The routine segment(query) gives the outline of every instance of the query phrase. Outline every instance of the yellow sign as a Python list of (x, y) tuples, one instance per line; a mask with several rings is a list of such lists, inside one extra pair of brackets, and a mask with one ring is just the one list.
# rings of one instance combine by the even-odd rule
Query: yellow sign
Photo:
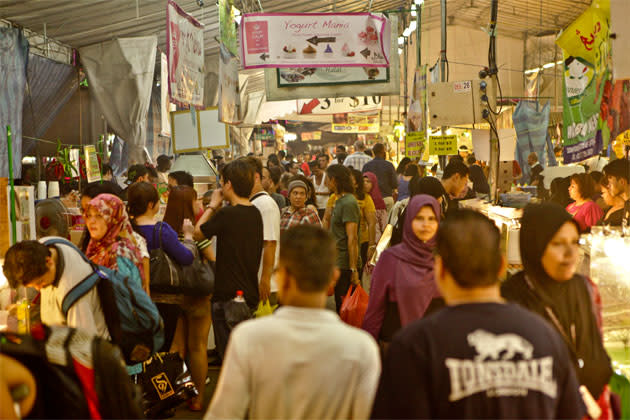
[(429, 154), (434, 155), (454, 155), (458, 153), (457, 135), (448, 135), (444, 136), (431, 136), (429, 144)]
[(425, 138), (425, 132), (408, 132), (405, 141), (405, 155), (411, 158), (421, 158), (426, 147)]
[(624, 145), (629, 146), (630, 146), (630, 130), (626, 130), (625, 132), (621, 133), (617, 136), (616, 140), (622, 142)]
[(84, 146), (84, 150), (86, 166), (87, 177), (88, 183), (102, 180), (101, 179), (101, 174), (98, 159), (97, 153), (94, 145), (88, 145)]

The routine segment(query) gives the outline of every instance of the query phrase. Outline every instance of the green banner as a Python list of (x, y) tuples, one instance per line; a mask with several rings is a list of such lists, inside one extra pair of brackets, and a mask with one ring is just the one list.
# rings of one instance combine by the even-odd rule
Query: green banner
[(238, 50), (236, 26), (235, 23), (234, 5), (233, 7), (234, 0), (219, 0), (218, 4), (219, 10), (219, 24), (220, 40), (231, 53), (235, 56), (239, 56)]

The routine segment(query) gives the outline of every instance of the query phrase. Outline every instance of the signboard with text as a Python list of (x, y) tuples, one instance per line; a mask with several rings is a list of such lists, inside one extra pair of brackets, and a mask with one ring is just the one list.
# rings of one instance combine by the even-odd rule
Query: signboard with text
[(167, 26), (166, 31), (168, 66), (168, 79), (169, 93), (172, 101), (182, 106), (192, 105), (198, 107), (203, 107), (204, 69), (204, 42), (203, 25), (194, 18), (182, 10), (173, 0), (169, 0), (167, 4)]
[(329, 98), (317, 98), (310, 100), (298, 100), (298, 110), (300, 114), (333, 114), (353, 112), (371, 111), (380, 110), (382, 106), (381, 96), (360, 96), (356, 97)]
[(390, 30), (388, 20), (380, 14), (364, 13), (251, 13), (243, 16), (240, 28), (241, 54), (244, 68), (252, 68), (357, 67), (387, 67), (389, 63)]
[(84, 151), (86, 166), (87, 179), (89, 183), (101, 180), (101, 173), (98, 160), (96, 149), (94, 145), (84, 145)]
[(426, 137), (424, 132), (410, 132), (406, 134), (405, 143), (405, 155), (413, 159), (418, 158), (422, 158), (426, 147)]
[(332, 129), (332, 133), (378, 133), (380, 130), (379, 113), (361, 113), (359, 114), (333, 114)]
[(454, 155), (458, 153), (457, 135), (447, 135), (443, 136), (431, 136), (429, 144), (429, 155)]

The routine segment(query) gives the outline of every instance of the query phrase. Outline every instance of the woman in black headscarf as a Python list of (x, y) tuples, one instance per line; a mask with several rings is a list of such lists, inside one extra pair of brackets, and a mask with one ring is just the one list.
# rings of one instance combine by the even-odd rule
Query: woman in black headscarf
[(542, 316), (552, 324), (564, 340), (572, 357), (578, 378), (596, 400), (602, 396), (600, 407), (606, 395), (602, 395), (612, 373), (610, 360), (604, 348), (593, 297), (597, 293), (594, 285), (586, 278), (576, 273), (579, 247), (579, 227), (568, 212), (556, 203), (530, 204), (525, 209), (521, 223), (520, 240), (521, 257), (525, 269), (503, 283), (502, 294), (507, 300), (515, 302)]

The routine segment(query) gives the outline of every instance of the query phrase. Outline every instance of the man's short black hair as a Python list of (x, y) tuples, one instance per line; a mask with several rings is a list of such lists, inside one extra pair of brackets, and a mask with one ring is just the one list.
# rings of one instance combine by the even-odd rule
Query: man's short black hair
[(48, 270), (46, 263), (46, 258), (52, 255), (47, 246), (35, 240), (28, 240), (17, 243), (10, 247), (5, 256), (5, 261), (3, 267), (3, 272), (11, 288), (16, 288), (23, 285), (27, 285), (35, 279), (45, 274)]
[(607, 177), (614, 177), (620, 179), (625, 179), (630, 184), (630, 162), (626, 159), (616, 159), (607, 164), (603, 169), (604, 175)]
[(258, 173), (261, 179), (262, 179), (262, 173), (263, 165), (261, 160), (260, 159), (253, 156), (247, 156), (246, 158), (248, 163), (251, 164), (254, 169), (256, 173)]
[(337, 145), (336, 147), (336, 151), (337, 153), (342, 152), (346, 153), (345, 152), (347, 151), (345, 145)]
[(145, 165), (143, 164), (134, 164), (128, 168), (127, 175), (127, 182), (130, 183), (136, 182), (138, 178), (142, 177), (146, 175), (147, 175), (148, 171)]
[(321, 158), (325, 158), (327, 162), (328, 161), (330, 160), (330, 159), (328, 155), (324, 153), (320, 153), (317, 157), (318, 159)]
[(161, 155), (159, 156), (158, 156), (156, 161), (157, 163), (157, 170), (160, 172), (166, 172), (169, 168), (170, 170), (171, 163), (171, 159), (169, 156), (165, 155)]
[(194, 188), (194, 178), (189, 172), (185, 171), (176, 171), (168, 173), (168, 177), (174, 179), (177, 183), (178, 186), (189, 186)]
[(469, 155), (467, 159), (467, 163), (470, 165), (472, 165), (476, 163), (476, 157), (473, 155)]
[(383, 143), (376, 143), (372, 148), (372, 150), (375, 156), (378, 156), (385, 155), (386, 152), (385, 147)]
[(280, 150), (277, 154), (277, 155), (281, 160), (285, 158), (286, 154), (287, 153), (283, 150)]
[(87, 184), (83, 189), (81, 195), (86, 197), (93, 198), (101, 194), (108, 194), (117, 195), (115, 191), (115, 187), (111, 182), (107, 181), (99, 182), (101, 181), (98, 181)]
[(277, 186), (279, 182), (281, 177), (284, 172), (278, 167), (273, 167), (271, 168), (267, 168), (269, 172), (270, 177), (272, 181)]
[(101, 171), (103, 175), (106, 175), (110, 173), (111, 173), (113, 177), (113, 171), (112, 167), (108, 164), (102, 164), (101, 167)]
[(230, 182), (236, 195), (242, 198), (248, 198), (250, 195), (254, 185), (255, 180), (254, 173), (255, 175), (255, 170), (251, 163), (247, 159), (249, 158), (239, 158), (225, 165), (221, 173), (224, 182)]
[(456, 283), (461, 287), (467, 289), (491, 286), (499, 281), (499, 272), (502, 262), (502, 256), (500, 248), (500, 232), (494, 223), (481, 213), (467, 209), (456, 211), (444, 221), (438, 230), (436, 252), (442, 259), (445, 268), (453, 277)]
[(460, 177), (464, 177), (469, 175), (469, 168), (461, 160), (457, 159), (452, 159), (445, 168), (443, 174), (442, 179), (445, 180), (450, 178), (456, 174), (460, 174)]
[(329, 166), (326, 170), (327, 176), (335, 181), (337, 189), (339, 193), (353, 193), (354, 191), (352, 181), (352, 177), (350, 169), (341, 164), (336, 164)]
[(309, 225), (299, 225), (282, 232), (280, 246), (279, 262), (296, 280), (298, 288), (304, 292), (324, 292), (327, 288), (336, 265), (336, 248), (335, 241), (329, 233), (320, 227)]

